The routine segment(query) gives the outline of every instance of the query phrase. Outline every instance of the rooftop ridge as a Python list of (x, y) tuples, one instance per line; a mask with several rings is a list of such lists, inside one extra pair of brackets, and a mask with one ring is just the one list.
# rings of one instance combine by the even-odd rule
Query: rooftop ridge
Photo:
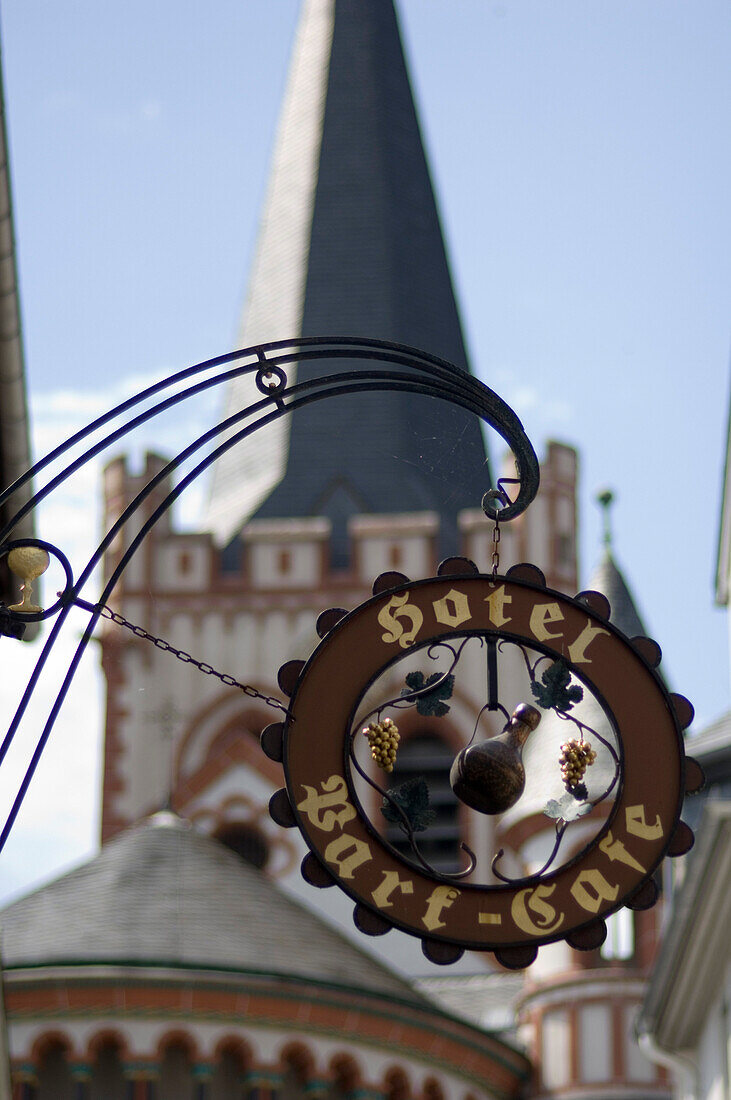
[(304, 978), (341, 982), (345, 972), (351, 985), (378, 990), (421, 1004), (422, 998), (407, 982), (257, 870), (215, 840), (201, 834), (173, 814), (162, 811), (113, 837), (94, 858), (0, 910), (3, 939), (3, 964), (8, 968), (82, 961), (94, 965), (124, 959), (127, 964), (269, 970)]

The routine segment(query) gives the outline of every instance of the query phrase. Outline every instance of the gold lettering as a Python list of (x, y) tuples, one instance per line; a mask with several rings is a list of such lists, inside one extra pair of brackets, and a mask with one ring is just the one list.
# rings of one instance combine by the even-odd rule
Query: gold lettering
[(587, 624), (579, 636), (568, 648), (569, 659), (574, 663), (591, 663), (591, 658), (587, 657), (585, 653), (586, 650), (595, 637), (601, 634), (606, 634), (610, 633), (602, 628), (591, 625), (591, 620), (587, 619)]
[(587, 869), (578, 875), (571, 887), (571, 892), (580, 906), (586, 910), (595, 914), (599, 911), (603, 901), (614, 901), (618, 894), (619, 888), (610, 884), (598, 869)]
[(502, 917), (500, 913), (481, 912), (478, 916), (478, 923), (486, 925), (500, 925), (502, 922)]
[(646, 840), (657, 839), (663, 835), (663, 828), (660, 816), (656, 815), (656, 822), (652, 825), (648, 825), (645, 820), (645, 806), (639, 803), (638, 805), (627, 807), (625, 811), (626, 825), (627, 830), (630, 834)]
[(440, 919), (443, 909), (450, 907), (459, 896), (459, 891), (450, 886), (443, 885), (435, 887), (428, 899), (426, 913), (421, 922), (431, 931), (445, 926), (445, 922)]
[(488, 602), (488, 613), (490, 620), (494, 626), (500, 627), (511, 621), (511, 616), (505, 616), (505, 609), (507, 604), (512, 603), (512, 596), (506, 595), (504, 584), (489, 596), (485, 598), (485, 602)]
[(323, 853), (326, 861), (335, 864), (340, 876), (346, 878), (353, 878), (355, 869), (372, 858), (370, 847), (365, 842), (344, 833), (329, 843)]
[[(387, 630), (382, 636), (383, 641), (389, 644), (398, 641), (401, 648), (406, 648), (412, 645), (423, 623), (423, 615), (421, 611), (416, 605), (408, 603), (409, 593), (407, 592), (400, 596), (394, 595), (378, 614), (378, 623)], [(399, 619), (407, 619), (411, 625), (407, 632)]]
[(533, 607), (530, 618), (530, 630), (539, 642), (562, 637), (562, 630), (555, 633), (549, 632), (546, 625), (563, 620), (564, 616), (557, 602), (538, 604)]
[(471, 617), (467, 596), (462, 592), (452, 589), (441, 599), (433, 602), (434, 611), (437, 622), (454, 627), (461, 625)]
[(622, 841), (618, 839), (614, 839), (611, 831), (609, 831), (606, 836), (599, 844), (600, 850), (612, 861), (617, 860), (643, 873), (645, 869), (627, 850)]
[[(552, 895), (556, 888), (555, 884), (550, 886), (542, 884), (534, 888), (527, 888), (518, 892), (513, 900), (511, 914), (517, 926), (524, 932), (530, 935), (540, 935), (549, 934), (557, 930), (562, 924), (565, 918), (563, 913), (557, 914), (555, 909), (545, 900)], [(529, 910), (537, 917), (536, 921), (531, 917)]]
[[(341, 828), (349, 821), (357, 816), (356, 811), (348, 799), (346, 780), (341, 776), (335, 774), (320, 783), (324, 794), (318, 794), (315, 788), (302, 784), (307, 796), (296, 808), (307, 816), (313, 826), (327, 832), (332, 831), (336, 825)], [(333, 807), (343, 807), (336, 811)]]
[(403, 894), (413, 894), (413, 882), (410, 880), (400, 880), (398, 872), (392, 871), (382, 871), (383, 880), (380, 886), (376, 890), (372, 892), (372, 897), (376, 905), (380, 908), (388, 908), (392, 906), (390, 899), (391, 894), (397, 889), (400, 889)]

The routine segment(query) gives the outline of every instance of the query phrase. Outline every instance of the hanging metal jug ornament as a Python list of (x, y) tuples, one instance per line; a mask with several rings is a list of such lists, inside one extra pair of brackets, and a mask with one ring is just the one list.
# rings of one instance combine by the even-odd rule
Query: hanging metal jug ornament
[(453, 762), (450, 772), (450, 785), (457, 798), (471, 808), (488, 815), (502, 814), (512, 807), (522, 795), (525, 785), (525, 772), (522, 760), (522, 751), (528, 736), (540, 725), (541, 712), (529, 704), (520, 704), (515, 710), (500, 734), (490, 739), (462, 749)]

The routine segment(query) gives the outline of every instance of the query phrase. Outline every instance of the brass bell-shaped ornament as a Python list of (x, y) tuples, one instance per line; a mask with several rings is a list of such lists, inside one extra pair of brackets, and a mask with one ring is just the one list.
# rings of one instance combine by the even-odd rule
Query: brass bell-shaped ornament
[(522, 761), (522, 749), (529, 735), (538, 725), (541, 719), (541, 712), (529, 704), (519, 704), (500, 734), (490, 739), (463, 749), (454, 760), (450, 772), (450, 784), (456, 796), (469, 807), (485, 814), (501, 814), (511, 808), (522, 795), (525, 785), (525, 773)]

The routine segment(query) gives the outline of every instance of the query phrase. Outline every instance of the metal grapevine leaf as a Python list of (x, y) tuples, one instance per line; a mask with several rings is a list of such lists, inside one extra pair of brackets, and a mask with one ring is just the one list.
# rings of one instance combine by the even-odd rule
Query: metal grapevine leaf
[(566, 662), (562, 660), (558, 660), (542, 673), (542, 683), (533, 682), (531, 686), (532, 692), (538, 703), (543, 709), (555, 709), (562, 712), (570, 710), (572, 706), (583, 698), (583, 688), (578, 685), (570, 685), (571, 673)]
[(545, 815), (553, 819), (560, 820), (568, 823), (590, 812), (592, 808), (591, 804), (587, 802), (578, 802), (573, 794), (567, 793), (558, 800), (549, 799), (543, 811)]
[[(436, 811), (429, 805), (429, 789), (425, 780), (421, 777), (415, 777), (390, 790), (390, 797), (404, 813), (410, 824), (412, 831), (417, 832), (426, 830), (436, 817)], [(399, 826), (404, 832), (408, 831), (402, 818), (398, 811), (388, 800), (384, 799), (381, 810), (386, 820)]]
[(441, 717), (448, 713), (450, 708), (443, 700), (451, 698), (454, 685), (454, 676), (450, 674), (446, 676), (436, 672), (426, 679), (421, 671), (414, 671), (406, 675), (406, 688), (401, 694), (406, 696), (429, 687), (430, 683), (436, 685), (434, 689), (418, 696), (415, 701), (417, 713), (423, 716), (432, 716)]

